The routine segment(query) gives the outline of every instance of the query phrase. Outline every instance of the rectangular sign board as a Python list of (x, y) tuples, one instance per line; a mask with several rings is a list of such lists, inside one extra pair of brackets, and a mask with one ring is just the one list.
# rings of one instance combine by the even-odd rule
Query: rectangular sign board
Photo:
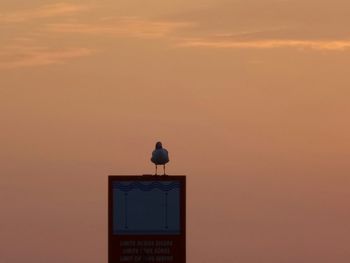
[(186, 263), (186, 176), (121, 176), (109, 176), (108, 191), (108, 263)]

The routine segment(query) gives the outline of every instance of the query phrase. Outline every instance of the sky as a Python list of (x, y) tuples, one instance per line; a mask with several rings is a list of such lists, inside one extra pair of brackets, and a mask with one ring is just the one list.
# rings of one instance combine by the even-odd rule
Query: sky
[(346, 263), (350, 261), (350, 211), (348, 207), (350, 199), (350, 131), (349, 78), (350, 56), (349, 16), (350, 2), (345, 0), (176, 0), (126, 0), (73, 1), (41, 0), (2, 0), (0, 4), (0, 165), (0, 263), (38, 262), (63, 263), (107, 263), (107, 175), (152, 173), (154, 169), (149, 157), (156, 141), (160, 140), (169, 151), (170, 158), (167, 173), (187, 175), (187, 259), (189, 263), (262, 263), (293, 263), (297, 262)]

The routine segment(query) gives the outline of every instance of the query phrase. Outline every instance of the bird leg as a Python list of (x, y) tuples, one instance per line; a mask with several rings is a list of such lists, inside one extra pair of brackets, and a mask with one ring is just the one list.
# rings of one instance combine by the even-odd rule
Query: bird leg
[(155, 165), (155, 176), (157, 176), (157, 165)]
[(163, 173), (164, 171), (163, 176), (167, 175), (165, 173), (165, 163), (163, 166)]

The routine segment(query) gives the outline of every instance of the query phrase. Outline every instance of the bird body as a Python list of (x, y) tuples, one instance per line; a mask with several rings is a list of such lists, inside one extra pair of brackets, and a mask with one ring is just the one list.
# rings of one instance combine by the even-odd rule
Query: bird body
[(157, 141), (155, 149), (152, 153), (152, 156), (151, 161), (155, 164), (156, 168), (155, 175), (157, 175), (157, 165), (163, 165), (164, 173), (165, 176), (165, 164), (169, 162), (169, 158), (168, 151), (164, 148), (162, 147), (162, 143)]
[(162, 148), (160, 149), (156, 149), (152, 152), (152, 156), (151, 160), (154, 164), (159, 165), (163, 165), (169, 162), (168, 151), (166, 149)]

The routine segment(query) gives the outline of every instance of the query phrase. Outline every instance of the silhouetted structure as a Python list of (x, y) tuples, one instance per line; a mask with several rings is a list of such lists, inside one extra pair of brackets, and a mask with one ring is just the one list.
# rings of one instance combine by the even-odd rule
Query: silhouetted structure
[(124, 176), (109, 176), (108, 197), (108, 263), (186, 263), (186, 176)]

